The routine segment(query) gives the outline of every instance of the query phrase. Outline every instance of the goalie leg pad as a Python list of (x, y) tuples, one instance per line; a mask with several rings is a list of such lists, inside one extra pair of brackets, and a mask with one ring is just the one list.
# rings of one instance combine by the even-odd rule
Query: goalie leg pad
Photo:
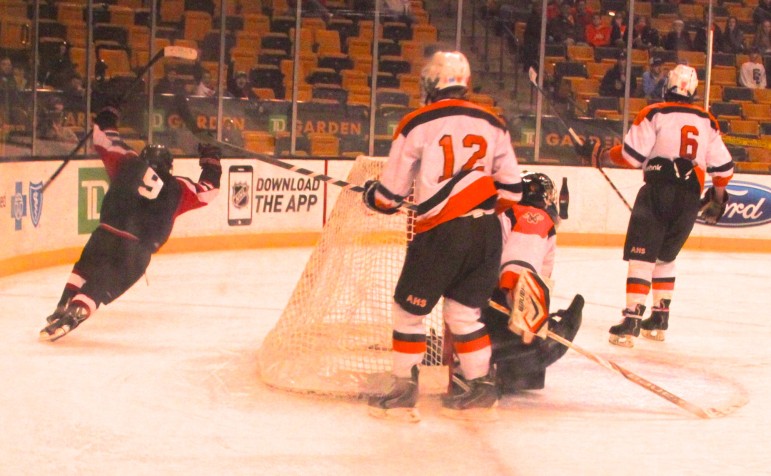
[(512, 300), (511, 313), (509, 321), (509, 327), (512, 331), (522, 336), (525, 343), (531, 342), (535, 334), (543, 338), (548, 330), (547, 322), (549, 315), (550, 295), (552, 283), (549, 279), (525, 270), (521, 275), (512, 293)]

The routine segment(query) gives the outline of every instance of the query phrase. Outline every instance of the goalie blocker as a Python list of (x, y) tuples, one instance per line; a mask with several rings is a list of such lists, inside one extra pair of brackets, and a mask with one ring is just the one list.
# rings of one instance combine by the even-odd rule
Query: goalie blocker
[[(528, 345), (522, 337), (511, 330), (505, 315), (489, 306), (483, 311), (481, 321), (487, 326), (492, 346), (492, 362), (496, 368), (496, 385), (501, 393), (509, 394), (524, 390), (544, 389), (546, 368), (558, 360), (566, 353), (568, 348), (552, 339), (537, 339)], [(550, 314), (545, 321), (544, 330), (548, 325), (548, 330), (572, 342), (581, 326), (584, 298), (580, 295), (575, 295), (569, 307)], [(503, 307), (508, 307), (505, 294), (497, 288), (491, 300)]]

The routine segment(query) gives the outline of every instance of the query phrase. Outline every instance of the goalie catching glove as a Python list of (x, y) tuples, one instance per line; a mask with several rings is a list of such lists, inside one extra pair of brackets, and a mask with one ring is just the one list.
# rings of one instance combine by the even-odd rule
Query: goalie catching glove
[[(362, 198), (367, 207), (374, 211), (388, 215), (396, 213), (403, 199), (403, 198), (392, 194), (376, 180), (370, 180), (364, 183), (364, 190)], [(378, 199), (375, 194), (378, 193), (390, 201), (396, 204), (395, 206), (389, 206), (389, 203)]]
[(699, 215), (705, 223), (712, 225), (716, 224), (724, 214), (729, 200), (728, 194), (724, 189), (722, 202), (718, 197), (714, 187), (710, 187), (706, 191), (703, 198), (701, 200), (701, 205)]
[(548, 325), (550, 298), (550, 294), (553, 284), (551, 280), (525, 270), (521, 274), (514, 288), (511, 292), (511, 310), (508, 327), (513, 332), (521, 336), (525, 344), (531, 343), (536, 335), (544, 339), (548, 331)]

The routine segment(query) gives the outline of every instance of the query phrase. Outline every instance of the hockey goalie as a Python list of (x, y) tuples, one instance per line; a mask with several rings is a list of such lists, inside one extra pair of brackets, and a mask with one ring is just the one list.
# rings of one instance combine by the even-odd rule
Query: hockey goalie
[(559, 220), (556, 205), (556, 192), (551, 178), (541, 173), (524, 173), (522, 177), (523, 197), (519, 203), (501, 202), (498, 207), (504, 239), (499, 284), (492, 301), (511, 310), (509, 317), (490, 307), (484, 311), (481, 319), (488, 328), (492, 344), (492, 361), (496, 367), (496, 383), (501, 394), (512, 393), (522, 390), (540, 389), (544, 387), (546, 368), (564, 355), (568, 348), (545, 336), (548, 329), (572, 342), (580, 326), (584, 301), (582, 296), (576, 294), (568, 309), (549, 314), (551, 278), (556, 248), (556, 231)]

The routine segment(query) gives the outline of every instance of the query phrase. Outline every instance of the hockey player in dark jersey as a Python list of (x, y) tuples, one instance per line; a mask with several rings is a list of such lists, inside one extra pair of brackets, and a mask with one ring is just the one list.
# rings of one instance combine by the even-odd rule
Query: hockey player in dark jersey
[(415, 407), (418, 396), (418, 367), (428, 347), (424, 318), (444, 296), (443, 318), (453, 336), (455, 350), (459, 357), (463, 392), (445, 395), (442, 401), (444, 414), (459, 418), (484, 418), (496, 404), (497, 396), (489, 365), (491, 351), (489, 337), (479, 318), (495, 286), (501, 251), (500, 226), (493, 207), (499, 197), (517, 201), (521, 195), (520, 177), (508, 129), (497, 115), (464, 99), (469, 87), (470, 67), (466, 57), (460, 52), (435, 52), (420, 75), (427, 104), (404, 117), (397, 128), (387, 161), (379, 180), (367, 182), (363, 199), (369, 208), (382, 213), (395, 213), (413, 186), (416, 204), (415, 238), (411, 241), (395, 292), (393, 306), (393, 380), (391, 388), (369, 399), (370, 413), (377, 416), (418, 418)]
[[(623, 257), (628, 263), (626, 286), (626, 307), (622, 312), (623, 320), (610, 328), (610, 343), (631, 348), (637, 335), (661, 342), (668, 327), (669, 309), (675, 284), (675, 259), (689, 236), (698, 215), (708, 224), (715, 224), (724, 213), (728, 199), (725, 189), (733, 174), (733, 161), (721, 137), (718, 123), (710, 113), (692, 102), (698, 83), (696, 70), (686, 65), (679, 65), (668, 73), (664, 102), (651, 105), (640, 111), (621, 145), (603, 151), (593, 140), (578, 148), (579, 154), (599, 164), (609, 160), (623, 166), (644, 169), (644, 183), (637, 195), (628, 226)], [(651, 316), (643, 320), (647, 296), (652, 288), (652, 305)], [(712, 185), (700, 199), (707, 174), (711, 176)]]
[[(523, 195), (519, 203), (500, 200), (498, 207), (503, 234), (503, 248), (499, 282), (492, 299), (502, 306), (511, 309), (517, 299), (514, 292), (518, 287), (528, 293), (527, 297), (540, 302), (533, 309), (533, 319), (523, 323), (510, 322), (509, 317), (490, 307), (484, 310), (481, 321), (487, 326), (492, 345), (492, 360), (496, 368), (496, 383), (501, 393), (512, 393), (522, 390), (540, 389), (544, 387), (546, 368), (567, 353), (567, 347), (550, 339), (536, 339), (532, 341), (525, 333), (542, 333), (547, 329), (571, 341), (577, 333), (581, 323), (584, 300), (582, 296), (576, 295), (568, 309), (549, 314), (549, 289), (537, 289), (550, 280), (555, 259), (557, 227), (560, 221), (556, 206), (556, 194), (553, 182), (546, 174), (527, 172), (522, 175)], [(536, 288), (524, 286), (525, 281)]]
[(91, 235), (69, 277), (55, 312), (47, 318), (48, 325), (39, 332), (41, 340), (54, 341), (70, 332), (92, 315), (100, 305), (110, 303), (130, 288), (145, 272), (152, 256), (168, 240), (177, 216), (208, 204), (217, 195), (221, 178), (220, 149), (211, 145), (199, 145), (201, 175), (197, 184), (187, 178), (172, 176), (173, 159), (169, 150), (163, 145), (148, 145), (138, 155), (122, 141), (117, 131), (119, 109), (107, 106), (96, 116), (93, 137), (94, 147), (100, 156), (110, 180), (110, 186), (103, 200), (98, 228)]

